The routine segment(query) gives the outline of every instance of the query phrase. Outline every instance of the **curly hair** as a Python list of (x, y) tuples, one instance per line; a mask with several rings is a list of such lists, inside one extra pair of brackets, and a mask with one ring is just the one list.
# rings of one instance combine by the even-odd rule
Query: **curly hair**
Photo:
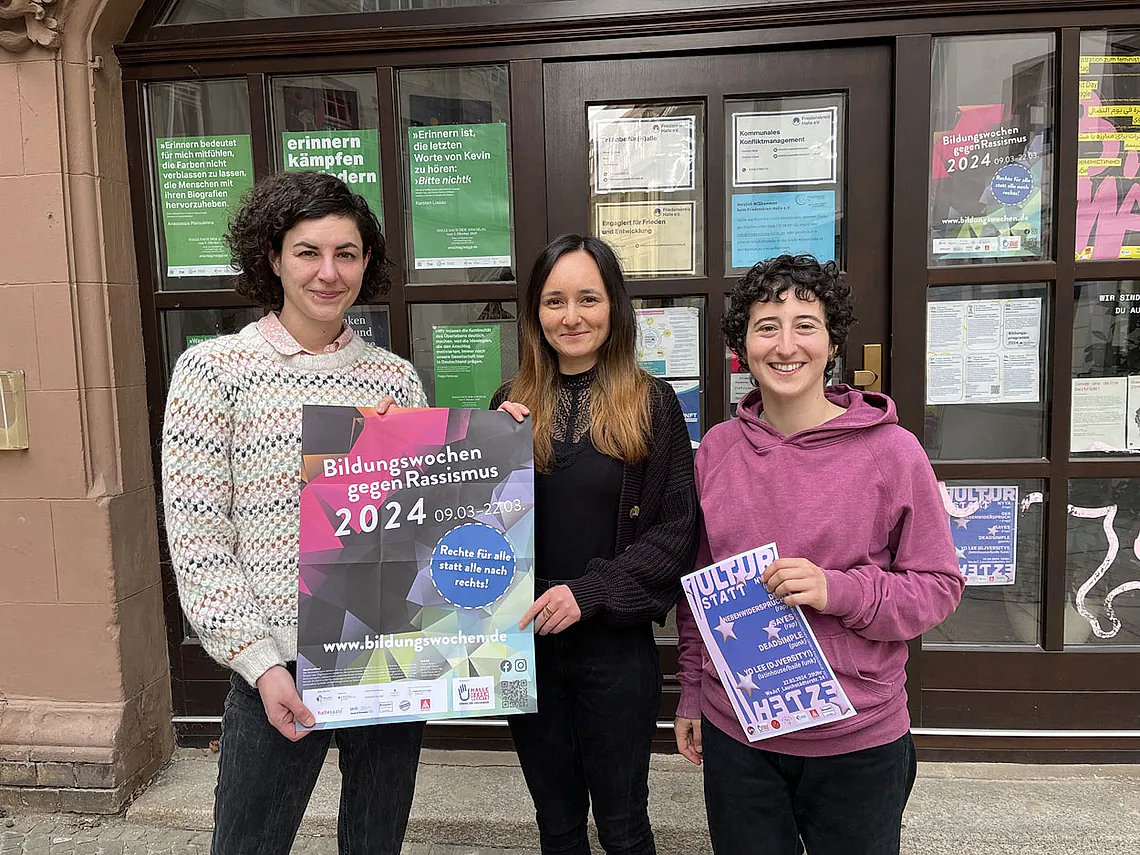
[[(792, 289), (797, 298), (804, 301), (819, 301), (823, 308), (830, 343), (837, 353), (842, 351), (850, 328), (855, 321), (852, 291), (834, 260), (821, 264), (811, 255), (792, 256), (785, 254), (756, 263), (736, 284), (730, 295), (730, 304), (721, 323), (728, 347), (747, 364), (747, 333), (752, 305), (758, 302), (783, 302), (787, 290)], [(829, 375), (836, 363), (833, 355), (826, 365), (825, 373)]]
[(273, 270), (269, 260), (270, 253), (280, 255), (285, 234), (299, 222), (333, 216), (345, 216), (353, 218), (361, 236), (362, 250), (368, 257), (357, 302), (368, 302), (386, 293), (390, 283), (385, 242), (377, 219), (362, 196), (352, 192), (343, 181), (332, 175), (311, 170), (272, 175), (260, 180), (243, 196), (240, 206), (231, 219), (224, 240), (231, 250), (233, 266), (240, 268), (236, 291), (266, 309), (281, 310), (284, 296), (281, 280)]

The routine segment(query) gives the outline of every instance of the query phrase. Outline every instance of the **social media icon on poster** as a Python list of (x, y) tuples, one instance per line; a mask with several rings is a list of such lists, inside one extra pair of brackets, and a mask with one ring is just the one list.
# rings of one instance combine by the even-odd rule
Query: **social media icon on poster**
[(509, 660), (502, 660), (500, 664), (500, 669), (502, 673), (510, 673), (513, 668), (513, 663)]

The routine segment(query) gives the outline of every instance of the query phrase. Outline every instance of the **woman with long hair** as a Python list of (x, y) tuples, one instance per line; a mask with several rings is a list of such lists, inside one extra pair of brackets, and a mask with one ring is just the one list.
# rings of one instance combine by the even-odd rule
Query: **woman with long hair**
[[(163, 426), (162, 465), (166, 529), (182, 608), (207, 653), (232, 673), (224, 710), (211, 851), (217, 855), (287, 855), (333, 737), (333, 730), (307, 731), (316, 721), (296, 692), (302, 404), (373, 406), (382, 414), (392, 406), (426, 407), (423, 385), (408, 361), (363, 341), (344, 320), (349, 306), (381, 295), (388, 286), (385, 240), (367, 202), (336, 177), (312, 171), (269, 176), (256, 184), (233, 217), (226, 239), (241, 270), (236, 291), (268, 310), (264, 317), (235, 334), (216, 337), (188, 349), (174, 367)], [(342, 781), (337, 850), (344, 855), (399, 855), (414, 791), (424, 723), (413, 721), (336, 730)]]
[(636, 361), (636, 317), (613, 249), (597, 238), (568, 234), (551, 241), (535, 263), (519, 317), (521, 359), (518, 376), (499, 390), (491, 405), (532, 421), (536, 467), (536, 599), (519, 626), (535, 625), (539, 713), (510, 717), (512, 735), (534, 803), (543, 853), (588, 853), (587, 814), (591, 803), (601, 845), (609, 855), (655, 853), (647, 809), (649, 757), (660, 704), (661, 675), (651, 622), (662, 622), (680, 595), (679, 577), (692, 569), (697, 545), (697, 510), (690, 439), (673, 388), (643, 371)]

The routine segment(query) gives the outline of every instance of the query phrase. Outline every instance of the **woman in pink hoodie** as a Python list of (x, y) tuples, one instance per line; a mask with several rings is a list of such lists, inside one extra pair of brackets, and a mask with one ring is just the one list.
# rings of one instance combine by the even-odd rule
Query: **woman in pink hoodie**
[(851, 291), (835, 263), (785, 255), (755, 265), (736, 285), (723, 326), (728, 346), (746, 363), (758, 387), (740, 402), (737, 418), (710, 429), (696, 455), (696, 479), (702, 514), (699, 568), (775, 540), (781, 557), (764, 572), (763, 580), (771, 594), (802, 610), (857, 714), (853, 717), (749, 744), (683, 597), (678, 607), (681, 695), (675, 726), (678, 748), (692, 763), (703, 764), (709, 830), (716, 855), (797, 855), (805, 844), (810, 855), (898, 855), (902, 814), (915, 778), (916, 763), (905, 690), (906, 643), (944, 620), (956, 608), (964, 588), (936, 478), (918, 440), (898, 425), (894, 404), (887, 396), (824, 383), (854, 321)]

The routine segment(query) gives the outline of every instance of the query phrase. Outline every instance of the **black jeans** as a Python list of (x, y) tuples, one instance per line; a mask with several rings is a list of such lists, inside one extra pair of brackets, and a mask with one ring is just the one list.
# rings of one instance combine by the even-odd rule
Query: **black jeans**
[(289, 853), (332, 739), (336, 739), (342, 782), (338, 822), (338, 850), (343, 855), (399, 855), (411, 806), (424, 726), (422, 722), (388, 724), (312, 732), (294, 744), (269, 724), (258, 692), (234, 673), (224, 709), (211, 855), (285, 855)]
[(549, 636), (536, 636), (536, 672), (539, 712), (513, 716), (509, 720), (520, 763), (535, 805), (543, 855), (588, 855), (587, 818), (591, 802), (600, 842), (608, 855), (654, 855), (655, 849), (647, 811), (650, 749), (660, 705), (661, 675), (657, 651), (650, 625), (615, 629), (596, 617)]
[(809, 855), (899, 855), (902, 813), (916, 777), (915, 747), (910, 733), (886, 745), (829, 757), (796, 757), (783, 755), (740, 743), (702, 719), (705, 800), (712, 846), (717, 855), (799, 855), (805, 845)]

